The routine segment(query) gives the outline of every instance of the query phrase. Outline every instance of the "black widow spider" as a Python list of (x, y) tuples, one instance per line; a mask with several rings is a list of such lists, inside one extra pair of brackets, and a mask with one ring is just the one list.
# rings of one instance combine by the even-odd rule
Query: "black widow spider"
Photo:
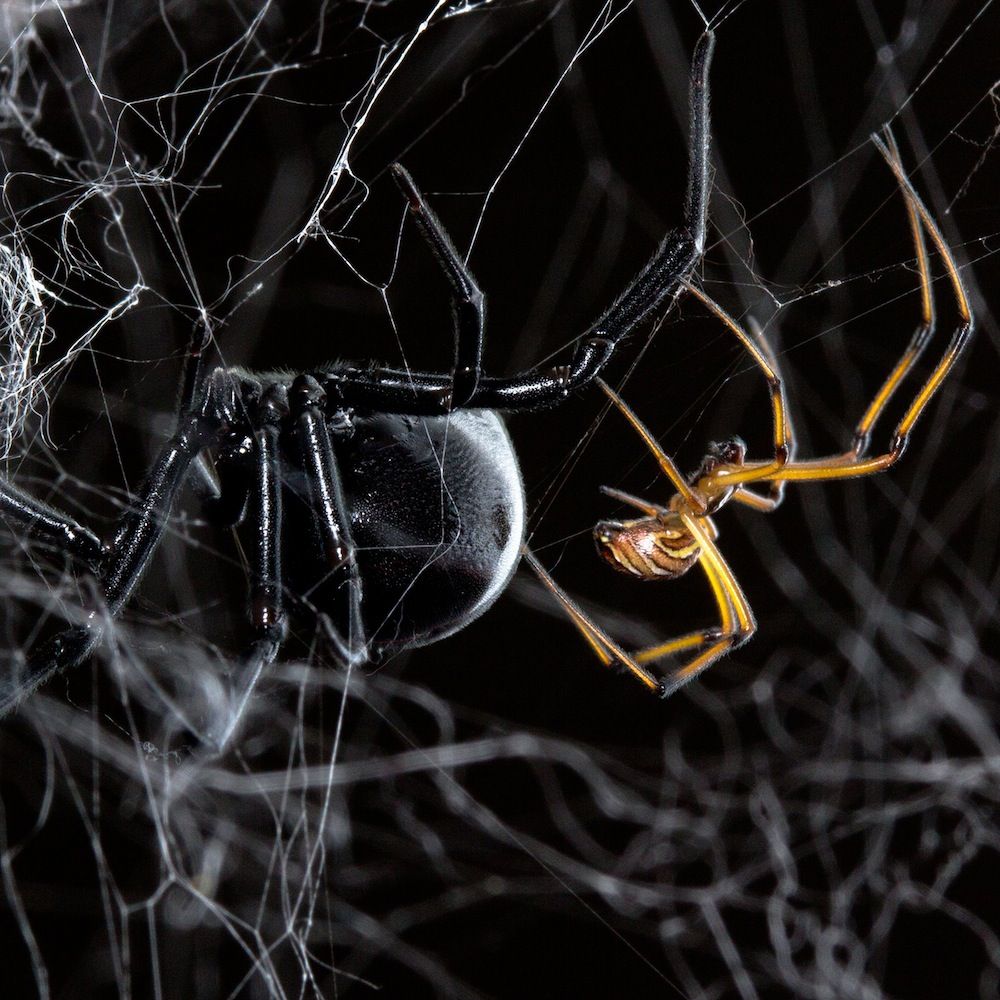
[[(580, 340), (567, 364), (503, 378), (485, 376), (481, 369), (484, 334), (484, 295), (409, 174), (398, 164), (392, 168), (418, 228), (451, 288), (456, 363), (451, 375), (340, 363), (307, 375), (257, 374), (220, 366), (204, 376), (201, 342), (191, 338), (174, 435), (161, 450), (134, 502), (123, 512), (107, 544), (67, 515), (0, 479), (0, 512), (6, 520), (95, 572), (101, 597), (78, 623), (37, 646), (14, 674), (0, 680), (0, 715), (54, 674), (78, 664), (96, 648), (110, 620), (120, 613), (145, 573), (179, 493), (204, 451), (214, 452), (218, 487), (209, 507), (222, 523), (248, 522), (253, 528), (249, 614), (255, 638), (239, 664), (243, 700), (264, 668), (276, 658), (287, 633), (285, 598), (290, 591), (282, 556), (283, 543), (301, 562), (319, 566), (323, 599), (310, 595), (338, 657), (349, 667), (385, 651), (428, 643), (462, 628), (494, 602), (515, 569), (524, 536), (524, 489), (513, 447), (497, 411), (529, 411), (557, 405), (597, 378), (619, 344), (670, 297), (680, 294), (701, 256), (705, 240), (710, 140), (708, 76), (715, 35), (705, 31), (693, 52), (690, 93), (689, 173), (681, 227), (669, 231), (647, 265)], [(311, 516), (294, 518), (283, 507), (304, 504)]]

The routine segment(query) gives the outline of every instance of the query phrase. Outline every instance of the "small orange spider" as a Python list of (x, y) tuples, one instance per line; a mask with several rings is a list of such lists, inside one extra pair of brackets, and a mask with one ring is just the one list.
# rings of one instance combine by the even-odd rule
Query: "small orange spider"
[[(890, 468), (903, 454), (914, 425), (968, 343), (973, 329), (973, 316), (955, 261), (939, 229), (904, 173), (894, 139), (886, 128), (884, 141), (876, 135), (872, 139), (892, 170), (906, 202), (919, 272), (922, 318), (908, 346), (857, 424), (851, 449), (837, 455), (796, 462), (784, 390), (775, 357), (760, 330), (752, 337), (720, 306), (688, 282), (683, 283), (738, 339), (767, 379), (773, 412), (774, 456), (766, 461), (746, 461), (746, 446), (738, 437), (712, 446), (696, 473), (685, 478), (628, 405), (600, 379), (602, 389), (647, 445), (676, 491), (665, 507), (605, 486), (602, 492), (641, 511), (642, 517), (625, 521), (600, 521), (593, 531), (598, 551), (615, 569), (643, 580), (674, 579), (699, 564), (708, 580), (719, 610), (720, 626), (700, 630), (631, 653), (624, 650), (568, 597), (527, 548), (524, 556), (606, 666), (617, 662), (649, 689), (666, 697), (754, 634), (757, 625), (746, 597), (716, 543), (718, 533), (712, 516), (731, 500), (762, 512), (771, 512), (782, 502), (785, 483), (856, 478)], [(878, 418), (923, 351), (934, 331), (935, 315), (924, 230), (941, 257), (956, 300), (960, 320), (948, 348), (906, 410), (885, 453), (872, 457), (866, 455), (872, 429)], [(656, 678), (644, 665), (689, 650), (696, 655), (663, 679)], [(770, 484), (767, 494), (751, 490), (750, 484)]]

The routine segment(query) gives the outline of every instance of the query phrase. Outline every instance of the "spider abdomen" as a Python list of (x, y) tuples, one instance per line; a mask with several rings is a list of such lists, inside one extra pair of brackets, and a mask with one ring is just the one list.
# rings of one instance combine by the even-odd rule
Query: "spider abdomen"
[(626, 521), (600, 521), (594, 529), (594, 539), (600, 556), (617, 570), (644, 580), (666, 579), (680, 577), (700, 559), (701, 545), (679, 519), (666, 522), (653, 516)]
[(505, 587), (516, 566), (523, 538), (525, 505), (522, 480), (511, 441), (500, 417), (490, 410), (465, 410), (442, 416), (420, 417), (385, 414), (352, 415), (348, 425), (331, 424), (331, 433), (344, 487), (363, 588), (362, 610), (367, 636), (374, 654), (427, 644), (461, 629), (489, 608)]

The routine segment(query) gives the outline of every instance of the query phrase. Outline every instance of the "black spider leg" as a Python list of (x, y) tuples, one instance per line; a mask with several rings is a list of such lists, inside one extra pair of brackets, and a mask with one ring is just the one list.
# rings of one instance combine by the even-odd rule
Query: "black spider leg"
[(100, 642), (107, 621), (116, 616), (131, 596), (162, 536), (176, 495), (183, 485), (191, 464), (198, 453), (216, 441), (223, 426), (234, 418), (236, 401), (231, 378), (224, 375), (209, 379), (198, 412), (183, 415), (175, 434), (161, 451), (143, 485), (136, 503), (130, 506), (119, 519), (112, 542), (104, 558), (99, 580), (101, 596), (100, 605), (87, 612), (84, 624), (66, 629), (32, 651), (23, 669), (14, 676), (0, 679), (0, 716), (5, 713), (48, 678), (81, 663)]
[(247, 514), (254, 479), (257, 445), (254, 433), (247, 428), (233, 434), (220, 443), (210, 465), (207, 452), (198, 456), (192, 466), (191, 484), (202, 496), (202, 509), (207, 520), (221, 528), (235, 528), (243, 522)]
[(335, 622), (329, 622), (328, 635), (338, 656), (347, 667), (358, 665), (367, 659), (367, 643), (362, 616), (362, 585), (339, 468), (328, 430), (324, 408), (327, 403), (326, 394), (316, 379), (308, 375), (299, 375), (292, 384), (289, 394), (293, 432), (300, 450), (309, 486), (315, 526), (326, 562), (332, 571), (340, 571), (346, 579), (348, 611), (345, 637)]
[[(22, 526), (30, 536), (38, 537), (59, 551), (72, 557), (94, 569), (98, 568), (109, 554), (109, 550), (94, 532), (82, 526), (68, 514), (27, 494), (5, 478), (0, 477), (0, 519)], [(179, 411), (182, 417), (192, 412), (202, 369), (204, 351), (210, 342), (210, 330), (206, 327), (203, 331), (193, 330), (188, 346), (187, 357), (182, 383)]]
[(446, 231), (409, 174), (401, 164), (397, 163), (391, 167), (394, 178), (406, 195), (417, 227), (443, 272), (452, 290), (451, 305), (455, 338), (455, 360), (450, 391), (445, 402), (447, 409), (463, 408), (474, 398), (482, 373), (481, 367), (485, 332), (485, 298), (474, 277), (458, 253)]
[[(670, 297), (678, 294), (698, 263), (705, 245), (709, 191), (710, 110), (708, 74), (714, 46), (714, 34), (706, 31), (698, 41), (692, 58), (690, 104), (689, 167), (682, 226), (667, 233), (653, 257), (607, 311), (601, 315), (579, 342), (568, 364), (504, 378), (482, 377), (464, 406), (505, 410), (530, 410), (555, 405), (599, 375), (620, 342)], [(407, 414), (440, 414), (443, 402), (447, 402), (452, 380), (451, 376), (398, 369), (345, 367), (323, 376), (328, 393), (342, 405)]]
[(219, 510), (229, 515), (226, 520), (235, 524), (245, 520), (250, 524), (253, 536), (250, 594), (250, 623), (257, 636), (240, 659), (231, 711), (222, 719), (224, 725), (207, 735), (219, 751), (228, 744), (263, 672), (277, 657), (287, 637), (288, 625), (284, 605), (284, 583), (282, 567), (282, 491), (279, 443), (280, 425), (288, 415), (287, 388), (279, 383), (271, 383), (260, 400), (249, 456), (241, 446), (240, 457), (252, 460), (253, 468), (250, 478), (242, 474), (242, 462), (232, 458), (223, 468)]
[(82, 526), (67, 514), (29, 495), (7, 480), (0, 478), (0, 519), (22, 526), (30, 536), (38, 537), (49, 544), (58, 551), (65, 553), (85, 564), (96, 566), (105, 554), (104, 545), (93, 532)]

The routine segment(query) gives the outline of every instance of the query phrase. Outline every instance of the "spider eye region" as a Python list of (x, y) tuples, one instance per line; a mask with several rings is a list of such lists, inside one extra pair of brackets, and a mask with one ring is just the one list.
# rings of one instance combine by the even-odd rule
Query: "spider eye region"
[(646, 517), (627, 521), (600, 521), (594, 529), (594, 539), (600, 556), (617, 570), (643, 580), (669, 579), (681, 576), (700, 559), (701, 545), (680, 520)]
[(459, 410), (447, 416), (419, 417), (379, 413), (353, 415), (350, 433), (332, 435), (344, 487), (363, 588), (362, 615), (372, 654), (377, 657), (411, 647), (428, 644), (456, 632), (487, 610), (502, 592), (516, 568), (525, 530), (525, 499), (519, 467), (508, 432), (498, 414), (485, 410)]
[(746, 443), (738, 436), (734, 436), (721, 442), (711, 442), (708, 451), (701, 464), (694, 474), (688, 478), (693, 486), (702, 478), (714, 472), (723, 466), (729, 466), (738, 467), (743, 465), (746, 457), (747, 447)]

